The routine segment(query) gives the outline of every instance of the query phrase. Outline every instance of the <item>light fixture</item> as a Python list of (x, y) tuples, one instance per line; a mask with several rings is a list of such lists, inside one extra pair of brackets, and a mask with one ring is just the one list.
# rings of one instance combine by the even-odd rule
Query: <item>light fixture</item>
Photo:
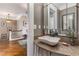
[(10, 14), (8, 14), (6, 18), (6, 22), (9, 23), (11, 23), (10, 16)]

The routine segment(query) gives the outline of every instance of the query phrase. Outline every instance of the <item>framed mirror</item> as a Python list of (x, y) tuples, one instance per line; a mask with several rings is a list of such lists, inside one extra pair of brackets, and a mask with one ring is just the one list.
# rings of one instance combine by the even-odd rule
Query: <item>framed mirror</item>
[[(57, 30), (57, 9), (54, 5), (50, 4), (50, 6), (49, 4), (47, 10), (48, 8), (47, 12), (48, 10), (48, 20), (47, 18), (48, 24), (48, 34), (52, 28), (53, 31)], [(46, 19), (45, 18), (45, 20), (46, 20)]]
[(55, 12), (51, 7), (49, 11), (50, 13), (50, 17), (54, 17)]
[(66, 14), (62, 16), (62, 31), (67, 31), (68, 29), (75, 30), (74, 26), (75, 26), (74, 22), (75, 23), (74, 19), (75, 21), (75, 14), (73, 13), (69, 13), (71, 14)]

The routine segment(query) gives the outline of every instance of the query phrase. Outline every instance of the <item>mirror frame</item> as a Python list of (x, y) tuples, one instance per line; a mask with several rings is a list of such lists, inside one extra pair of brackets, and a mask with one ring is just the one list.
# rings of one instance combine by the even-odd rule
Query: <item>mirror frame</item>
[[(63, 24), (64, 19), (63, 18), (64, 16), (68, 17), (68, 15), (73, 15), (73, 21), (72, 19), (73, 23), (72, 21), (73, 25), (72, 23), (74, 32), (75, 30), (75, 13), (70, 13), (62, 15), (62, 31), (64, 31)], [(67, 19), (65, 20), (67, 21)], [(68, 22), (66, 22), (66, 23), (67, 23)], [(66, 26), (67, 26), (67, 25), (66, 24)], [(67, 28), (66, 29), (67, 31)]]

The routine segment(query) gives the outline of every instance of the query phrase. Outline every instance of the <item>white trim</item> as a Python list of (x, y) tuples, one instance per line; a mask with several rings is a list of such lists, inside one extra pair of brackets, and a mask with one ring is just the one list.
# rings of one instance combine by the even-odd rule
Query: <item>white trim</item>
[(34, 35), (34, 5), (35, 4), (31, 3), (29, 5), (29, 18), (28, 22), (29, 28), (28, 32), (27, 45), (27, 55), (29, 56), (33, 56), (33, 47)]

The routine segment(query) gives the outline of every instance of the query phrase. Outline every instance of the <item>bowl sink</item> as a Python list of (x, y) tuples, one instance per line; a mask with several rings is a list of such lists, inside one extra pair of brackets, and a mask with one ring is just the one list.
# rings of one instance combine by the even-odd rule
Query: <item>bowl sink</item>
[(68, 36), (65, 34), (57, 34), (60, 36)]
[(42, 36), (37, 38), (41, 41), (39, 42), (41, 42), (54, 46), (58, 44), (60, 39), (59, 37), (55, 37), (47, 36)]

